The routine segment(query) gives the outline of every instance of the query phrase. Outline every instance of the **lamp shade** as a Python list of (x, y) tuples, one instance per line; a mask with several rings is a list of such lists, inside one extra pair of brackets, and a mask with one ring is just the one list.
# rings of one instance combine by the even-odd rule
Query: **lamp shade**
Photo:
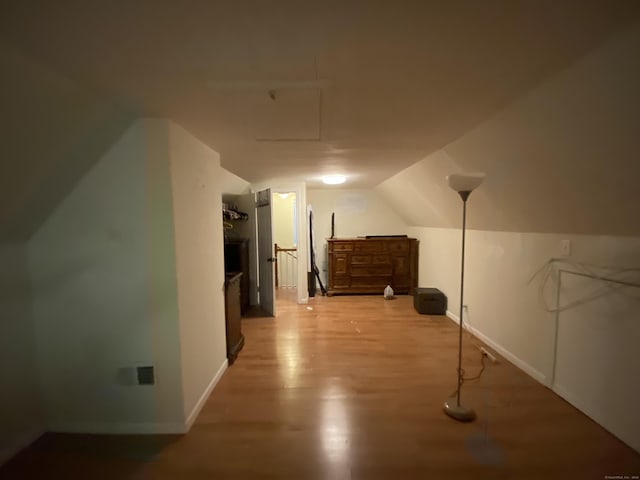
[(447, 176), (447, 179), (449, 187), (458, 192), (470, 192), (482, 184), (485, 178), (485, 173), (468, 173), (466, 174), (452, 174)]

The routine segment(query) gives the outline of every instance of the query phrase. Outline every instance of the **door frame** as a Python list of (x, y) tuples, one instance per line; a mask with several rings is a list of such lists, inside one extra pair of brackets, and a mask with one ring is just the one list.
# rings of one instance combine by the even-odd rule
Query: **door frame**
[(256, 192), (267, 188), (271, 189), (271, 193), (280, 193), (295, 192), (297, 217), (296, 222), (296, 231), (298, 242), (297, 247), (298, 251), (297, 274), (297, 302), (300, 304), (307, 304), (309, 299), (307, 284), (308, 280), (307, 276), (309, 261), (310, 261), (308, 245), (308, 238), (309, 234), (307, 216), (307, 198), (306, 183), (302, 182), (285, 182), (281, 183), (274, 183), (256, 184), (251, 186), (251, 191)]

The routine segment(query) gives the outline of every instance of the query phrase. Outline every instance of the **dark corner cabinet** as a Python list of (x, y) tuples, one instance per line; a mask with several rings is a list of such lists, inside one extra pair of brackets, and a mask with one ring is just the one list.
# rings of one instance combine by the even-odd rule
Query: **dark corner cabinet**
[(244, 337), (241, 330), (240, 288), (242, 273), (227, 273), (225, 281), (225, 312), (226, 334), (227, 357), (231, 365), (234, 362), (239, 352), (244, 345)]
[(381, 237), (367, 238), (344, 238), (328, 239), (328, 294), (376, 294), (383, 295), (384, 288), (390, 284), (396, 294), (412, 294), (418, 285), (418, 242), (415, 238), (397, 237)]
[(225, 311), (227, 356), (229, 364), (233, 363), (244, 344), (244, 337), (241, 330), (241, 319), (249, 307), (249, 256), (248, 239), (239, 238), (237, 239), (225, 239), (224, 246), (225, 282)]
[(243, 274), (240, 280), (240, 307), (242, 316), (246, 313), (250, 306), (249, 291), (249, 240), (246, 238), (239, 238), (235, 239), (225, 239), (224, 246), (224, 254), (225, 272), (228, 274), (239, 273)]

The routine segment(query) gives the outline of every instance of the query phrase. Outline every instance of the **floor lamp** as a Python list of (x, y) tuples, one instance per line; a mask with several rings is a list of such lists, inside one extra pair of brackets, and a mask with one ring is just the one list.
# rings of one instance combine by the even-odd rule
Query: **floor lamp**
[(474, 189), (481, 185), (486, 175), (477, 173), (478, 174), (452, 174), (447, 177), (449, 187), (458, 192), (463, 201), (462, 240), (461, 274), (460, 295), (459, 328), (458, 377), (457, 389), (455, 398), (447, 399), (444, 404), (444, 412), (451, 417), (459, 421), (467, 422), (475, 419), (475, 412), (471, 409), (462, 405), (460, 400), (463, 377), (461, 364), (462, 360), (463, 307), (464, 273), (465, 245), (466, 221), (466, 206), (468, 197)]

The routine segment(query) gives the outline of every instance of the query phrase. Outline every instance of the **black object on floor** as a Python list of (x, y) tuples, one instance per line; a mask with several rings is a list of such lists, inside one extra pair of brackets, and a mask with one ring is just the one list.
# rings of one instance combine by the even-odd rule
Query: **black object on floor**
[(416, 288), (414, 294), (414, 307), (417, 312), (421, 314), (444, 315), (446, 314), (447, 306), (447, 298), (441, 291), (436, 288)]
[[(323, 296), (327, 295), (327, 291), (324, 286), (319, 275), (319, 270), (317, 267), (315, 260), (315, 256), (313, 238), (313, 214), (312, 210), (309, 214), (310, 245), (310, 253), (311, 273), (314, 274), (320, 287)], [(311, 295), (311, 290), (312, 286), (310, 281), (309, 283), (309, 296), (312, 297), (316, 294)], [(313, 287), (315, 292), (315, 281)]]

